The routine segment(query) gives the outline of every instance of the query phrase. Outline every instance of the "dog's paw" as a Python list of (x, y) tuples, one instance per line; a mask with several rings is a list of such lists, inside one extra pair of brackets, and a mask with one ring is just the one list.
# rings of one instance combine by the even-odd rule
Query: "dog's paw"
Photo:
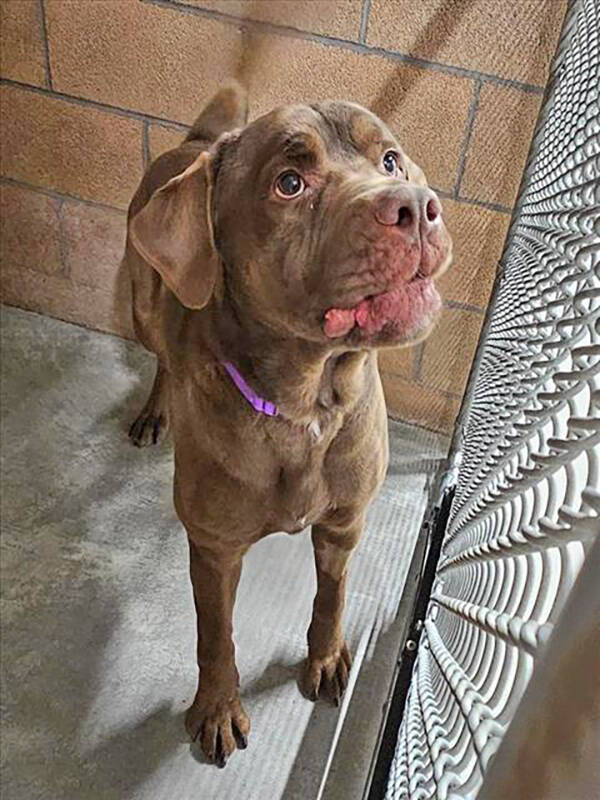
[(139, 416), (132, 424), (129, 431), (129, 437), (134, 445), (138, 447), (143, 447), (156, 444), (163, 440), (168, 430), (168, 420), (165, 414), (161, 414), (155, 415), (144, 411)]
[(304, 667), (300, 685), (301, 691), (308, 699), (315, 701), (320, 698), (324, 698), (338, 706), (348, 683), (348, 678), (352, 660), (347, 646), (345, 642), (334, 653), (324, 658), (314, 658), (309, 655)]
[(207, 759), (221, 768), (225, 767), (228, 759), (236, 749), (246, 749), (250, 727), (250, 722), (237, 696), (232, 699), (220, 699), (214, 695), (209, 699), (197, 696), (186, 714), (185, 723), (187, 732), (194, 742), (198, 738), (201, 748)]

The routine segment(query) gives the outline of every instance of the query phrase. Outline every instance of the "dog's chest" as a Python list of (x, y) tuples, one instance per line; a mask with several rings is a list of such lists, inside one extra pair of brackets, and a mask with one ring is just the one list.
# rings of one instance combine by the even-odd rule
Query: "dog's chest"
[(276, 465), (276, 480), (270, 488), (269, 495), (267, 528), (293, 533), (301, 530), (322, 518), (326, 511), (332, 507), (334, 500), (331, 496), (327, 479), (326, 458), (337, 428), (336, 424), (328, 426), (317, 421), (307, 429), (276, 439), (272, 442)]

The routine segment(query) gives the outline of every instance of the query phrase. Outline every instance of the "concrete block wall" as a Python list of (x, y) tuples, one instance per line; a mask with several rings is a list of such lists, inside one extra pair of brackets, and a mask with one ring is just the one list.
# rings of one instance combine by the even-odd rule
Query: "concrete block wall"
[(189, 0), (1, 0), (0, 11), (1, 296), (5, 302), (120, 335), (131, 336), (128, 289), (119, 276), (126, 206), (149, 160), (178, 143), (204, 102), (226, 77), (240, 75), (249, 86), (253, 117), (282, 102), (336, 98), (353, 100), (372, 108), (392, 126), (408, 153), (423, 167), (432, 186), (439, 190), (456, 246), (454, 268), (440, 281), (446, 303), (441, 322), (427, 342), (410, 350), (388, 351), (380, 358), (390, 415), (437, 430), (450, 431), (458, 411), (543, 92), (548, 68), (566, 6), (564, 0)]

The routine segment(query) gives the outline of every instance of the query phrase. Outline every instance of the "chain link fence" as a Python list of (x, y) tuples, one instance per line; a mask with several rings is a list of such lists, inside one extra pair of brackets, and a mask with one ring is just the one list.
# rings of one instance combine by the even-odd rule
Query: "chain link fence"
[(389, 778), (386, 800), (474, 798), (526, 689), (592, 543), (600, 532), (600, 69), (600, 9), (596, 0), (577, 0), (568, 11), (501, 264), (494, 298), (481, 342), (468, 401), (457, 438), (460, 463), (454, 496)]

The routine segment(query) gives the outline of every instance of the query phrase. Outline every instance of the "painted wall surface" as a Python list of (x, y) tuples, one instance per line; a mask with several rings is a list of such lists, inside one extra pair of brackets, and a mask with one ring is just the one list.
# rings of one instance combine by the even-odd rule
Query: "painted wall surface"
[(388, 123), (440, 193), (455, 246), (454, 268), (440, 281), (446, 305), (438, 328), (426, 342), (410, 350), (387, 351), (380, 359), (390, 415), (438, 430), (451, 431), (470, 367), (541, 100), (547, 72), (566, 7), (566, 0), (167, 0), (4, 0), (0, 3), (2, 294), (4, 302), (119, 335), (132, 337), (128, 291), (117, 273), (124, 239), (125, 209), (149, 160), (179, 142), (202, 105), (227, 77), (242, 74), (248, 83), (253, 117), (283, 102), (332, 98), (354, 100), (376, 110)]

